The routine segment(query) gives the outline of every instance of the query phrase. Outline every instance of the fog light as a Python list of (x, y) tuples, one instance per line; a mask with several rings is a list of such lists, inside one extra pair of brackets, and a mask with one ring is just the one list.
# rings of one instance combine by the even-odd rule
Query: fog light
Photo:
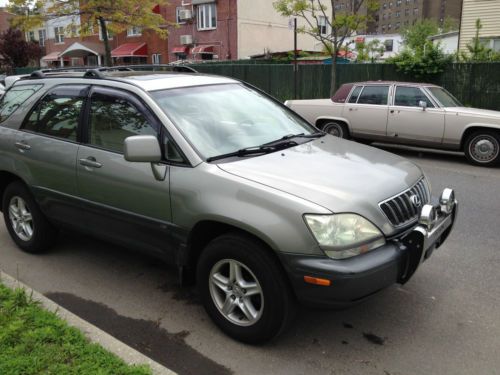
[(420, 216), (419, 221), (419, 223), (426, 226), (428, 230), (432, 230), (434, 226), (437, 217), (436, 213), (436, 209), (431, 205), (427, 204), (423, 206)]
[(440, 201), (441, 211), (447, 214), (449, 214), (452, 212), (455, 205), (455, 194), (453, 190), (449, 188), (445, 188), (442, 193), (440, 199)]

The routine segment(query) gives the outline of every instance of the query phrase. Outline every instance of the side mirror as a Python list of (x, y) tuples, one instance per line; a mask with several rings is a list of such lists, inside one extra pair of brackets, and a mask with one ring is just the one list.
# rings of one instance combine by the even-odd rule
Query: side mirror
[(146, 135), (144, 136), (132, 136), (125, 139), (124, 144), (124, 157), (126, 161), (133, 162), (142, 162), (157, 163), (161, 161), (162, 156), (161, 151), (158, 140), (155, 136)]
[(427, 103), (426, 101), (420, 100), (419, 103), (419, 107), (420, 107), (425, 111), (427, 107)]

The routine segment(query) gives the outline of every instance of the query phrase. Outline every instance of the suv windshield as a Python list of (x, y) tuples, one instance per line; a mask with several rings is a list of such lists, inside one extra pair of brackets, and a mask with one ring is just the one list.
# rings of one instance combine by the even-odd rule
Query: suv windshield
[(258, 92), (239, 84), (222, 84), (155, 91), (150, 93), (166, 114), (205, 159), (236, 152), (240, 150), (263, 145), (291, 135), (300, 134), (307, 136), (316, 132), (314, 128), (287, 109), (274, 102)]
[(428, 89), (441, 104), (444, 107), (462, 107), (463, 105), (451, 94), (446, 90), (440, 87), (428, 87)]

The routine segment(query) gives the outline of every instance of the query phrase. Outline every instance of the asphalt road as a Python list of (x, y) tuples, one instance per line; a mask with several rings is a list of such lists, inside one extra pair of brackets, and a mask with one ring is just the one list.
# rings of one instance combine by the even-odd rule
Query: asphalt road
[(383, 375), (410, 374), (500, 374), (500, 195), (500, 169), (486, 169), (468, 165), (463, 157), (397, 150), (399, 154), (406, 156), (421, 165), (430, 179), (435, 193), (447, 186), (455, 188), (461, 205), (459, 220), (450, 238), (418, 271), (405, 286), (392, 286), (361, 305), (342, 311), (300, 310), (296, 321), (288, 332), (270, 344), (260, 347), (252, 347), (235, 342), (221, 334), (210, 321), (200, 305), (194, 290), (178, 288), (175, 271), (152, 259), (82, 236), (63, 234), (54, 250), (46, 254), (35, 256), (21, 252), (12, 243), (2, 222), (0, 226), (0, 268), (73, 311), (181, 374), (379, 374)]

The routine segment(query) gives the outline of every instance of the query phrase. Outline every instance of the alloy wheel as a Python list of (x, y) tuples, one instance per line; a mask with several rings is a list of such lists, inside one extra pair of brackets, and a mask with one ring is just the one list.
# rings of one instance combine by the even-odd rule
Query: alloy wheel
[(18, 196), (13, 196), (10, 201), (8, 211), (9, 209), (9, 218), (13, 229), (15, 233), (21, 240), (25, 241), (29, 241), (32, 239), (34, 231), (34, 227), (32, 215), (24, 199)]

